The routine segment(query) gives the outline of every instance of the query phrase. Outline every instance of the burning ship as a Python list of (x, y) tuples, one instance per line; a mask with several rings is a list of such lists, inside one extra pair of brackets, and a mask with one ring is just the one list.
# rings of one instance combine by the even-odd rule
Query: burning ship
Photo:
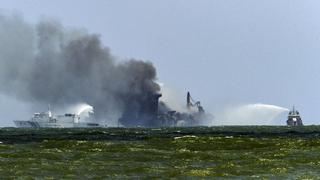
[(303, 126), (303, 124), (299, 111), (296, 110), (294, 106), (293, 108), (289, 113), (287, 123), (288, 126)]
[(197, 126), (201, 125), (202, 121), (209, 117), (209, 115), (205, 113), (204, 109), (201, 105), (200, 101), (195, 101), (188, 91), (187, 96), (186, 106), (187, 112), (178, 112), (167, 107), (163, 102), (159, 102), (159, 98), (163, 95), (159, 94), (149, 94), (139, 98), (130, 102), (138, 102), (139, 105), (136, 103), (129, 104), (123, 114), (119, 121), (124, 127), (165, 127), (188, 126)]
[(99, 127), (103, 127), (101, 124), (95, 123), (94, 119), (94, 115), (93, 111), (88, 112), (88, 116), (84, 118), (81, 118), (80, 114), (70, 114), (58, 115), (54, 116), (50, 110), (50, 108), (49, 107), (47, 112), (35, 113), (34, 113), (33, 117), (29, 120), (16, 120), (14, 121), (15, 125), (19, 128), (74, 128), (78, 127), (81, 128)]
[(171, 127), (182, 126), (188, 127), (193, 126), (198, 126), (202, 125), (203, 121), (209, 118), (212, 119), (211, 115), (206, 113), (205, 112), (204, 108), (201, 106), (201, 102), (199, 101), (195, 101), (191, 96), (190, 92), (187, 93), (186, 104), (186, 112), (182, 112), (172, 111), (172, 110), (159, 114), (159, 121), (161, 122), (162, 126), (167, 126)]

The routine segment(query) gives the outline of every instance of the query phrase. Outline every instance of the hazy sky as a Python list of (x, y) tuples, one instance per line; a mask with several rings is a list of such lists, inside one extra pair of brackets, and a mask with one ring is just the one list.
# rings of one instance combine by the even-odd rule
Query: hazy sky
[(2, 0), (0, 11), (5, 14), (17, 14), (23, 16), (26, 21), (34, 23), (45, 17), (54, 18), (71, 27), (86, 28), (89, 32), (101, 34), (104, 44), (109, 47), (116, 56), (123, 58), (133, 57), (152, 61), (157, 68), (159, 81), (177, 90), (183, 98), (188, 89), (195, 98), (201, 100), (205, 107), (211, 111), (231, 104), (261, 103), (272, 104), (290, 108), (294, 104), (300, 110), (306, 124), (320, 124), (320, 35), (320, 1), (316, 0), (184, 0), (160, 0), (156, 1), (144, 0), (37, 0)]

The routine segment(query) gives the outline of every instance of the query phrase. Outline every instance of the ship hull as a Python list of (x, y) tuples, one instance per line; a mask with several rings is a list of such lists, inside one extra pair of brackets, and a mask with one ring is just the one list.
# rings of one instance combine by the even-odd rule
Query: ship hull
[(18, 120), (14, 121), (14, 122), (16, 126), (16, 127), (21, 128), (39, 128), (40, 126), (37, 122), (27, 121), (23, 121)]
[(21, 128), (90, 128), (99, 127), (103, 127), (102, 125), (95, 123), (56, 123), (40, 122), (30, 121), (16, 120), (14, 122), (16, 126), (16, 127)]

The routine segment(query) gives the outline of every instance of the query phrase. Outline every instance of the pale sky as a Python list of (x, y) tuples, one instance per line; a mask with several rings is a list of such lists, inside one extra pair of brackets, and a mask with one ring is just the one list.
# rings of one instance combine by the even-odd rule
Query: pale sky
[(114, 55), (121, 58), (134, 58), (152, 61), (157, 68), (159, 81), (170, 87), (177, 90), (183, 99), (188, 89), (195, 98), (201, 100), (205, 108), (212, 111), (231, 104), (263, 103), (276, 105), (289, 108), (294, 104), (300, 111), (306, 124), (320, 124), (320, 118), (320, 21), (320, 1), (316, 0), (173, 0), (72, 0), (2, 0), (0, 10), (4, 14), (17, 14), (23, 16), (27, 22), (35, 23), (45, 17), (53, 18), (60, 21), (66, 26), (86, 29), (90, 32), (100, 34), (105, 45), (109, 47)]

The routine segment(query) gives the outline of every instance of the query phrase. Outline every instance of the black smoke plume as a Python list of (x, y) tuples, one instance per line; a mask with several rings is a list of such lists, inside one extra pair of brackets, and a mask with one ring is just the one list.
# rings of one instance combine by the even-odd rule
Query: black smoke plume
[(156, 70), (152, 63), (134, 59), (124, 60), (119, 60), (112, 55), (107, 47), (102, 44), (99, 35), (95, 34), (90, 34), (82, 30), (74, 30), (67, 29), (58, 22), (51, 20), (44, 20), (35, 25), (26, 22), (20, 17), (4, 16), (0, 16), (0, 80), (1, 85), (0, 90), (2, 94), (13, 96), (27, 102), (38, 105), (44, 106), (50, 104), (56, 107), (64, 107), (74, 104), (84, 102), (94, 106), (97, 117), (101, 118), (105, 118), (113, 114), (120, 113), (130, 104), (134, 103), (131, 97), (136, 97), (159, 92), (160, 88), (156, 81)]

